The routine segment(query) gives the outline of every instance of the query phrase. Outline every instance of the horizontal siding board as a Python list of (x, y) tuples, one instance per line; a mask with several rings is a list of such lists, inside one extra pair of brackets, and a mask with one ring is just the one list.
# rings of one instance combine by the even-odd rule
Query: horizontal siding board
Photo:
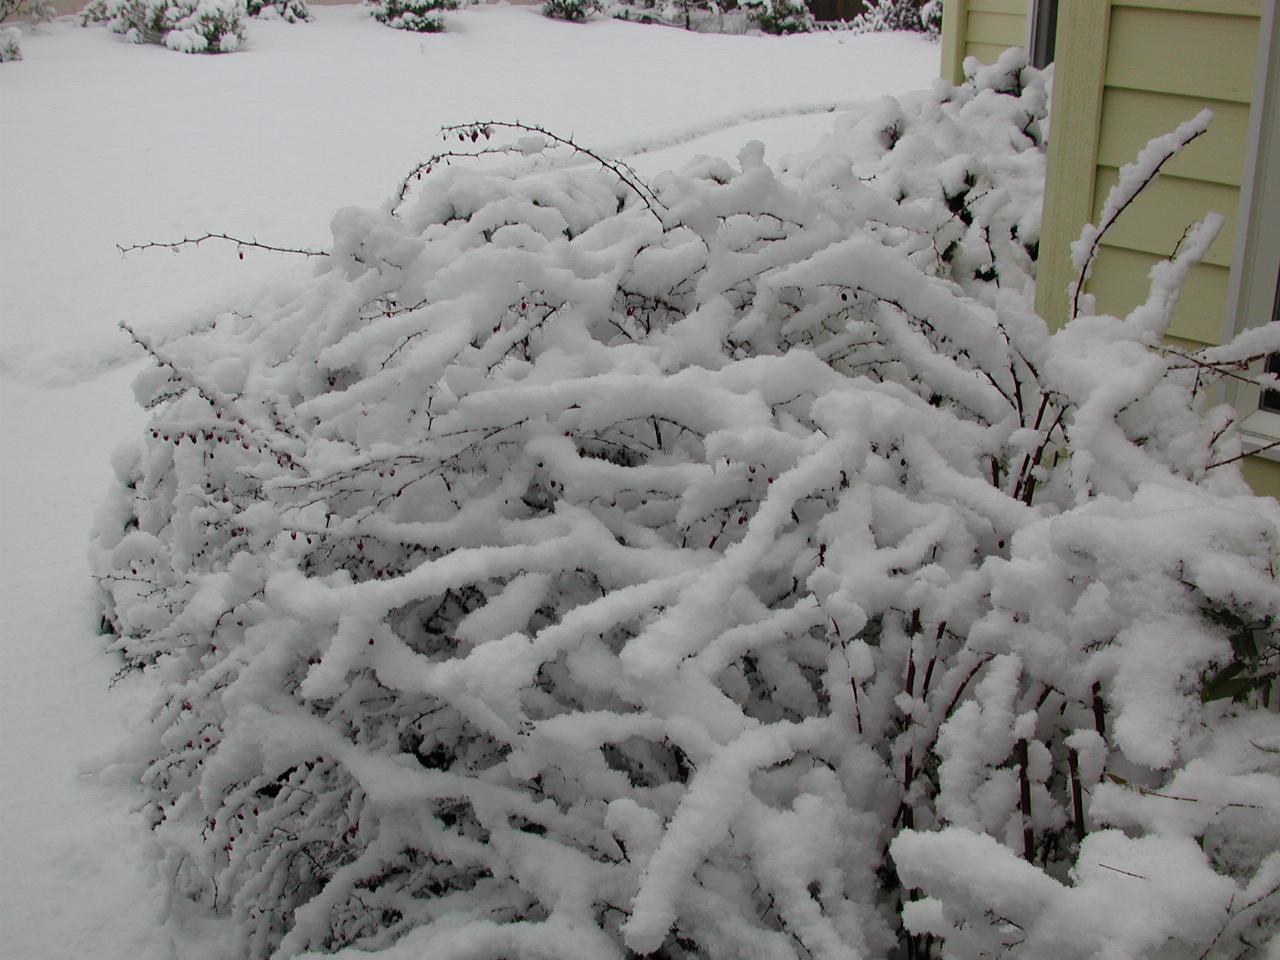
[(1108, 86), (1248, 103), (1252, 97), (1259, 25), (1257, 18), (1198, 13), (1187, 13), (1129, 7), (1113, 7), (1105, 79)]
[(996, 45), (1005, 48), (1024, 45), (1026, 41), (1026, 16), (972, 11), (969, 13), (967, 38), (969, 42)]
[(1029, 0), (970, 0), (968, 5), (970, 13), (981, 12), (1019, 15), (1025, 19), (1028, 10)]
[[(1169, 332), (1174, 337), (1199, 344), (1216, 344), (1220, 341), (1226, 310), (1229, 270), (1224, 267), (1202, 264), (1192, 268), (1173, 317)], [(1162, 258), (1157, 256), (1126, 250), (1104, 248), (1086, 289), (1097, 297), (1098, 312), (1123, 316), (1147, 299), (1149, 289), (1148, 271)]]
[(1111, 88), (1105, 91), (1100, 133), (1098, 163), (1103, 166), (1118, 167), (1133, 160), (1149, 139), (1172, 130), (1207, 106), (1214, 111), (1214, 119), (1206, 133), (1165, 166), (1164, 171), (1173, 176), (1240, 186), (1249, 136), (1249, 106), (1225, 101), (1210, 101), (1144, 91)]
[[(1170, 256), (1187, 227), (1210, 212), (1220, 213), (1227, 220), (1204, 260), (1208, 263), (1229, 267), (1239, 200), (1239, 189), (1230, 186), (1162, 176), (1147, 187), (1121, 215), (1104, 237), (1108, 245), (1163, 256)], [(1118, 170), (1101, 166), (1097, 172), (1093, 215), (1096, 222), (1108, 192), (1118, 179)]]
[(1241, 463), (1242, 471), (1245, 479), (1255, 494), (1262, 496), (1269, 496), (1280, 499), (1280, 463), (1260, 457), (1255, 456), (1246, 458)]
[(982, 64), (993, 64), (1008, 46), (969, 42), (965, 46), (965, 57), (976, 57)]
[(1112, 0), (1114, 7), (1127, 7), (1185, 12), (1195, 12), (1234, 16), (1245, 16), (1260, 17), (1262, 12), (1262, 0)]

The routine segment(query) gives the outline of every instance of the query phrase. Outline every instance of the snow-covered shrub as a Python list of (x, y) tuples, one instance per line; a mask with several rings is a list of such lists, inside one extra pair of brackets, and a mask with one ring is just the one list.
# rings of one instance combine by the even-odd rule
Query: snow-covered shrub
[[(647, 186), (620, 164), (517, 173), (437, 159), (417, 169), (382, 210), (341, 209), (320, 266), (165, 341), (134, 334), (156, 363), (135, 388), (154, 415), (144, 439), (115, 458), (117, 482), (99, 518), (93, 561), (107, 630), (128, 665), (155, 671), (164, 690), (123, 764), (141, 785), (160, 869), (175, 895), (228, 917), (235, 958), (325, 953), (392, 958), (751, 958), (950, 957), (1230, 957), (1274, 934), (1280, 909), (1280, 717), (1222, 676), (1252, 648), (1259, 683), (1273, 683), (1280, 507), (1244, 487), (1228, 409), (1205, 405), (1205, 384), (1244, 355), (1277, 348), (1273, 333), (1191, 357), (1157, 346), (1180, 276), (1207, 245), (1212, 229), (1192, 230), (1176, 262), (1157, 271), (1151, 300), (1126, 318), (1083, 315), (1053, 337), (1030, 309), (1043, 163), (1044, 77), (1007, 58), (963, 87), (894, 100), (840, 126), (814, 154), (777, 171), (749, 144), (733, 164), (704, 158)], [(535, 155), (553, 139), (521, 128), (513, 150)], [(492, 124), (453, 131), (467, 142), (505, 133)]]
[(460, 0), (369, 0), (375, 19), (394, 28), (417, 32), (438, 32), (444, 30), (443, 12), (457, 9), (460, 5)]
[[(47, 0), (0, 0), (0, 22), (25, 17), (32, 22), (52, 20), (56, 14), (52, 4)], [(0, 27), (0, 63), (22, 60), (21, 44), (22, 34), (18, 27)]]
[(134, 43), (157, 43), (185, 53), (224, 53), (239, 50), (244, 41), (243, 17), (245, 13), (244, 0), (93, 0), (82, 12), (82, 24), (105, 22), (109, 28)]
[(776, 34), (788, 34), (808, 31), (812, 29), (814, 21), (806, 0), (740, 0), (739, 6), (746, 11), (749, 18), (765, 32)]
[(24, 17), (32, 22), (53, 20), (56, 15), (56, 10), (50, 0), (0, 0), (0, 22)]
[(21, 38), (21, 32), (18, 28), (9, 27), (0, 29), (0, 63), (22, 59), (20, 44)]
[(602, 12), (604, 8), (602, 0), (545, 0), (542, 8), (544, 15), (553, 18), (576, 22), (588, 19), (592, 14)]
[(923, 32), (935, 37), (940, 34), (942, 21), (942, 0), (870, 0), (865, 10), (857, 15), (849, 23), (850, 29), (856, 32), (912, 31)]
[(741, 35), (760, 27), (746, 8), (735, 3), (723, 4), (710, 0), (615, 0), (605, 5), (605, 14), (616, 19), (678, 27), (692, 32)]
[(289, 23), (310, 22), (313, 18), (306, 0), (247, 0), (246, 11), (249, 16), (266, 19), (281, 19)]

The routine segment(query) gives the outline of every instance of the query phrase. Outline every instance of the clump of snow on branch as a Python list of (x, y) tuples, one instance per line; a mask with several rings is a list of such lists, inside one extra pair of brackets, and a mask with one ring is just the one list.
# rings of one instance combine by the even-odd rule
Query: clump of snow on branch
[(705, 157), (648, 184), (522, 125), (475, 125), (477, 150), (516, 127), (510, 160), (424, 164), (383, 209), (341, 209), (317, 268), (163, 342), (134, 334), (155, 362), (135, 388), (154, 416), (144, 438), (119, 453), (92, 554), (106, 630), (127, 665), (158, 673), (164, 690), (121, 764), (140, 784), (159, 869), (176, 898), (228, 917), (234, 957), (539, 958), (757, 958), (946, 957), (1229, 957), (1274, 935), (1280, 910), (1280, 724), (1274, 707), (1279, 507), (1247, 492), (1227, 409), (1207, 406), (1204, 385), (1275, 335), (1200, 356), (1150, 350), (1153, 321), (1085, 316), (1052, 337), (1031, 310), (1047, 79), (1010, 56), (966, 85), (884, 102), (839, 124), (817, 151), (773, 169), (753, 143), (733, 163)]
[(82, 24), (101, 22), (133, 43), (155, 43), (185, 53), (227, 53), (240, 49), (244, 41), (243, 18), (246, 12), (244, 0), (94, 0), (81, 12)]

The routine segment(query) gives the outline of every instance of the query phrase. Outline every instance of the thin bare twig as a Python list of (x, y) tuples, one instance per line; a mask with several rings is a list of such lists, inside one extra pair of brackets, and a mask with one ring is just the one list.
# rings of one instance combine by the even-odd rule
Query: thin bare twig
[(1124, 870), (1102, 863), (1098, 863), (1097, 866), (1137, 879), (1147, 880), (1150, 878)]
[[(666, 229), (665, 207), (637, 172), (626, 162), (606, 157), (576, 143), (573, 139), (556, 134), (541, 126), (516, 121), (486, 120), (445, 126), (440, 130), (444, 137), (457, 137), (460, 141), (476, 143), (481, 139), (489, 140), (497, 128), (544, 137), (551, 144), (565, 147), (597, 163), (603, 168), (614, 174), (623, 185), (636, 195), (662, 226)], [(451, 159), (472, 158), (488, 154), (508, 154), (523, 153), (522, 147), (517, 144), (481, 147), (475, 150), (450, 151), (442, 152), (419, 164), (402, 180), (392, 209), (393, 213), (405, 198), (411, 183), (432, 170), (439, 163), (447, 163)]]
[(254, 240), (246, 240), (221, 233), (206, 233), (199, 237), (187, 238), (172, 242), (149, 242), (125, 246), (117, 244), (117, 249), (124, 255), (134, 251), (155, 248), (169, 249), (175, 251), (184, 246), (197, 246), (208, 240), (219, 240), (234, 243), (240, 248), (254, 248), (270, 252), (294, 254), (310, 257), (329, 256), (328, 251), (284, 247), (261, 243)]
[(1205, 468), (1206, 471), (1238, 461), (1250, 456), (1262, 453), (1266, 451), (1280, 446), (1280, 440), (1276, 440), (1257, 448), (1226, 459), (1209, 464)]

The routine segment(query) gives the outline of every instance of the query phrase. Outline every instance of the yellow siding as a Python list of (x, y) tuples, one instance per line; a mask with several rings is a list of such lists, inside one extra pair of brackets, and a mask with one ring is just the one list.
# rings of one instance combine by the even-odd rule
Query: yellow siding
[[(1194, 348), (1219, 341), (1223, 323), (1224, 304), (1227, 296), (1229, 268), (1202, 264), (1192, 269), (1173, 317), (1170, 333), (1182, 341), (1195, 341)], [(1151, 267), (1164, 258), (1156, 255), (1109, 247), (1103, 247), (1096, 272), (1087, 289), (1098, 299), (1099, 311), (1123, 316), (1146, 299), (1149, 289), (1148, 275)]]
[(967, 43), (972, 44), (985, 44), (997, 46), (1002, 50), (1012, 46), (1024, 46), (1026, 41), (1026, 15), (984, 12), (971, 9), (968, 20)]
[(1249, 107), (1244, 104), (1222, 101), (1192, 100), (1184, 97), (1136, 90), (1109, 88), (1104, 92), (1098, 158), (1098, 165), (1106, 167), (1118, 167), (1132, 160), (1149, 139), (1172, 129), (1193, 116), (1205, 105), (1214, 111), (1214, 118), (1209, 133), (1193, 143), (1163, 168), (1167, 175), (1240, 186), (1248, 140)]
[(1262, 0), (1113, 0), (1115, 5), (1119, 6), (1189, 12), (1213, 13), (1211, 14), (1260, 17), (1262, 12)]
[(1125, 7), (1116, 5), (1112, 11), (1106, 71), (1106, 85), (1184, 95), (1192, 97), (1249, 103), (1252, 95), (1258, 27), (1257, 18)]
[(963, 60), (971, 56), (986, 64), (993, 63), (1006, 48), (1025, 45), (1029, 0), (945, 0), (943, 10), (943, 26), (941, 66), (941, 77), (953, 83), (963, 82)]
[(1256, 494), (1280, 499), (1280, 463), (1260, 457), (1248, 457), (1242, 463), (1242, 471), (1245, 479)]
[(968, 42), (965, 46), (965, 57), (976, 57), (982, 64), (992, 64), (998, 59), (999, 55), (1007, 49), (1009, 45), (980, 43)]
[(1025, 19), (1028, 8), (1028, 0), (970, 0), (968, 6), (971, 13), (984, 12), (1017, 15)]
[[(1216, 114), (1209, 131), (1175, 159), (1109, 231), (1086, 290), (1096, 296), (1099, 311), (1123, 314), (1145, 298), (1149, 266), (1172, 253), (1187, 227), (1210, 211), (1222, 214), (1228, 221), (1189, 284), (1174, 319), (1172, 334), (1206, 344), (1220, 340), (1227, 308), (1228, 278), (1248, 135), (1249, 110), (1259, 26), (1256, 2), (1219, 0), (1220, 7), (1194, 0), (1113, 0), (1101, 45), (1086, 35), (1070, 38), (1067, 47), (1093, 44), (1106, 50), (1099, 78), (1102, 95), (1091, 118), (1087, 105), (1054, 102), (1054, 128), (1060, 130), (1065, 114), (1079, 113), (1072, 121), (1082, 141), (1094, 130), (1096, 146), (1050, 144), (1050, 179), (1058, 182), (1057, 210), (1045, 209), (1046, 235), (1042, 237), (1042, 276), (1063, 284), (1066, 246), (1078, 235), (1084, 215), (1095, 219), (1121, 165), (1130, 161), (1150, 138), (1169, 131), (1207, 106)], [(1047, 292), (1039, 299), (1052, 323), (1067, 319), (1063, 301), (1053, 302)], [(1091, 208), (1085, 214), (1078, 196), (1083, 190)], [(1062, 212), (1068, 205), (1077, 212), (1071, 217)]]
[[(1227, 221), (1204, 259), (1208, 263), (1229, 267), (1239, 196), (1238, 187), (1165, 176), (1161, 176), (1144, 190), (1107, 233), (1105, 239), (1108, 244), (1167, 257), (1171, 256), (1187, 228), (1210, 212), (1221, 213)], [(1098, 168), (1096, 179), (1094, 221), (1098, 220), (1105, 197), (1118, 179), (1118, 171), (1112, 168)]]
[(1087, 289), (1096, 296), (1101, 312), (1124, 313), (1145, 297), (1145, 273), (1158, 257), (1171, 255), (1188, 225), (1212, 210), (1228, 220), (1185, 293), (1170, 332), (1203, 343), (1219, 343), (1226, 313), (1230, 264), (1248, 134), (1248, 120), (1259, 25), (1257, 17), (1189, 12), (1190, 3), (1177, 10), (1130, 6), (1134, 0), (1118, 0), (1111, 12), (1093, 191), (1093, 217), (1117, 178), (1116, 166), (1129, 161), (1149, 138), (1167, 131), (1208, 105), (1216, 117), (1208, 132), (1171, 163), (1110, 230)]

